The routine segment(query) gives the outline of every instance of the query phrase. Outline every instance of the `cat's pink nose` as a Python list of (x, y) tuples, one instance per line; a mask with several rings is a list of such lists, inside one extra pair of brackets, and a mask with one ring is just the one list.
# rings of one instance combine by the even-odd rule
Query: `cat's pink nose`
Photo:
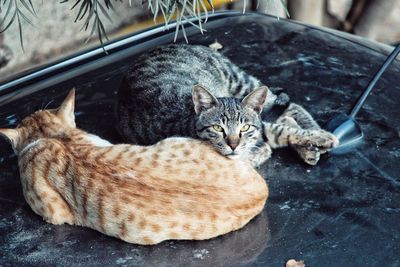
[(231, 147), (232, 150), (235, 150), (238, 145), (238, 143), (228, 143), (228, 146)]
[(233, 150), (235, 150), (239, 144), (240, 140), (239, 136), (231, 135), (230, 135), (226, 138), (226, 142), (229, 147)]
[(228, 138), (227, 143), (228, 146), (233, 150), (235, 150), (239, 144), (239, 141), (241, 140), (234, 138)]

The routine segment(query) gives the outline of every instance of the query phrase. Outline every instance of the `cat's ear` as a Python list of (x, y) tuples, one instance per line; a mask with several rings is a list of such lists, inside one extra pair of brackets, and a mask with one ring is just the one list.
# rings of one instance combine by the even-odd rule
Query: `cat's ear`
[(196, 114), (198, 114), (203, 111), (211, 108), (216, 106), (218, 103), (218, 101), (216, 97), (212, 95), (209, 91), (200, 85), (195, 85), (192, 90), (192, 99), (193, 101)]
[(0, 129), (0, 135), (2, 135), (6, 137), (11, 144), (15, 152), (17, 145), (18, 147), (19, 135), (19, 131), (16, 129)]
[(59, 108), (57, 112), (57, 116), (60, 118), (71, 127), (75, 127), (75, 117), (74, 113), (75, 103), (75, 88), (71, 89), (69, 93)]
[(258, 113), (261, 113), (263, 109), (263, 106), (266, 100), (267, 95), (269, 90), (267, 86), (263, 86), (256, 89), (252, 92), (247, 95), (242, 101), (242, 105), (244, 105), (244, 106), (252, 109)]

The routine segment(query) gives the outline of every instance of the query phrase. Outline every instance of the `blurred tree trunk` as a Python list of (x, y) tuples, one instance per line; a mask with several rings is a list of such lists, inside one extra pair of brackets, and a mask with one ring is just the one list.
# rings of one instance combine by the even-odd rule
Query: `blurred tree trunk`
[(354, 12), (350, 12), (346, 20), (352, 22), (352, 30), (355, 34), (363, 36), (367, 38), (375, 39), (378, 33), (375, 29), (377, 25), (379, 25), (387, 19), (390, 13), (396, 4), (398, 0), (354, 0), (351, 10), (355, 9)]
[(329, 0), (287, 0), (287, 7), (291, 18), (297, 20), (305, 22), (309, 24), (328, 27), (333, 28), (338, 28), (340, 24), (339, 19), (329, 13), (329, 7), (328, 9)]
[(324, 13), (324, 9), (325, 1), (323, 0), (301, 0), (303, 1), (295, 0), (287, 0), (287, 7), (290, 15), (292, 19), (298, 20), (309, 24), (316, 25), (322, 25)]
[[(336, 5), (347, 5), (346, 13), (339, 15), (332, 13), (329, 4), (339, 0), (287, 0), (287, 7), (291, 18), (297, 20), (310, 24), (329, 27), (356, 34), (370, 39), (377, 40), (382, 34), (382, 26), (389, 17), (393, 10), (400, 4), (400, 0), (356, 0), (335, 2)], [(392, 42), (396, 41), (394, 35), (400, 32), (397, 28), (388, 29), (388, 31), (393, 33)]]

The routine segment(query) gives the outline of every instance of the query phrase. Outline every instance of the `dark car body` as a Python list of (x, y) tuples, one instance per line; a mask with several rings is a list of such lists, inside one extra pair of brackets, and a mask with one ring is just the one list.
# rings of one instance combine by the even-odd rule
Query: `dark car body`
[[(119, 265), (140, 266), (283, 266), (287, 260), (292, 258), (304, 260), (307, 266), (400, 266), (400, 63), (396, 60), (383, 76), (363, 107), (357, 118), (365, 134), (365, 142), (351, 153), (339, 156), (324, 155), (316, 167), (303, 164), (291, 149), (274, 150), (273, 157), (259, 169), (270, 186), (270, 196), (263, 212), (241, 230), (208, 241), (168, 241), (156, 246), (137, 246), (101, 234), (91, 229), (66, 225), (56, 226), (47, 223), (32, 211), (23, 198), (16, 157), (6, 140), (0, 139), (0, 266), (115, 266)], [(212, 15), (206, 25), (207, 32), (202, 36), (195, 27), (185, 25), (190, 44), (209, 45), (216, 40), (224, 46), (221, 52), (245, 70), (259, 78), (270, 87), (281, 88), (291, 96), (292, 100), (306, 107), (321, 124), (337, 112), (348, 112), (357, 98), (386, 57), (391, 47), (367, 41), (354, 36), (255, 13), (245, 14), (226, 12)], [(0, 128), (13, 127), (25, 116), (45, 106), (56, 107), (72, 87), (77, 88), (76, 109), (77, 126), (113, 142), (120, 141), (115, 129), (114, 105), (119, 84), (129, 64), (140, 54), (156, 46), (173, 42), (174, 28), (172, 24), (168, 30), (158, 27), (126, 37), (106, 45), (107, 55), (99, 48), (81, 53), (16, 77), (0, 85)]]

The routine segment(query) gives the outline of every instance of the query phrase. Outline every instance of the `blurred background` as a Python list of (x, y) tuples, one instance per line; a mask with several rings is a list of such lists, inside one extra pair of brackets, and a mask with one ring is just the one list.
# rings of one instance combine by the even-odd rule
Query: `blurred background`
[[(96, 29), (92, 32), (90, 25), (86, 31), (82, 28), (86, 20), (79, 20), (82, 2), (92, 3), (96, 1), (88, 1), (72, 0), (68, 1), (10, 0), (2, 0), (2, 6), (0, 3), (0, 29), (8, 28), (0, 34), (0, 82), (29, 69), (48, 63), (67, 55), (98, 45), (99, 41)], [(355, 34), (372, 40), (389, 44), (395, 44), (400, 42), (400, 0), (258, 0), (241, 0), (237, 1), (225, 0), (213, 0), (214, 10), (237, 10), (256, 11), (283, 18), (289, 18), (313, 25), (327, 27)], [(107, 9), (105, 13), (99, 11), (100, 16), (104, 30), (110, 40), (131, 33), (153, 26), (157, 23), (163, 23), (162, 15), (154, 17), (154, 10), (149, 9), (149, 5), (155, 0), (98, 0)], [(111, 2), (114, 9), (106, 7)], [(13, 17), (15, 13), (13, 24), (9, 23)], [(207, 10), (212, 8), (207, 4)]]

